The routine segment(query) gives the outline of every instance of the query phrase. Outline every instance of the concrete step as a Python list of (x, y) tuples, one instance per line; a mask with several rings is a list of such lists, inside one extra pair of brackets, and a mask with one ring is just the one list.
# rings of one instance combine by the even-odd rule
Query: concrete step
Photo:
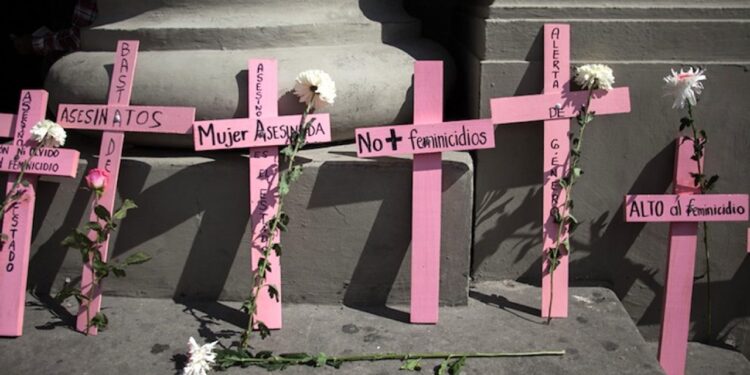
[[(566, 350), (563, 357), (487, 359), (469, 359), (462, 374), (662, 374), (653, 354), (612, 292), (602, 288), (575, 288), (571, 290), (570, 318), (545, 325), (538, 316), (539, 289), (510, 281), (477, 285), (472, 291), (469, 306), (441, 308), (440, 324), (432, 326), (406, 324), (405, 306), (393, 306), (366, 311), (341, 306), (287, 305), (284, 311), (284, 328), (262, 342), (257, 338), (253, 345), (255, 350), (341, 354), (443, 351), (511, 352), (545, 350)], [(217, 302), (179, 304), (162, 299), (124, 298), (107, 296), (103, 302), (111, 327), (96, 337), (86, 337), (69, 329), (69, 317), (64, 309), (73, 310), (75, 306), (55, 306), (62, 319), (56, 318), (36, 300), (30, 297), (26, 316), (24, 336), (17, 339), (0, 339), (0, 367), (12, 374), (43, 373), (101, 373), (116, 372), (120, 374), (171, 373), (180, 369), (186, 360), (186, 342), (191, 335), (203, 342), (219, 340), (226, 344), (236, 341), (245, 322), (243, 314), (237, 310), (238, 304)], [(398, 374), (399, 362), (345, 364), (341, 369), (288, 368), (284, 374)], [(266, 374), (265, 369), (231, 369), (227, 374)], [(425, 360), (425, 373), (440, 361)]]
[[(119, 196), (133, 199), (140, 207), (129, 216), (112, 239), (110, 254), (120, 258), (139, 250), (152, 254), (154, 260), (129, 270), (128, 278), (107, 280), (105, 290), (111, 295), (155, 298), (244, 300), (251, 287), (249, 218), (248, 159), (238, 153), (215, 153), (167, 152), (156, 149), (135, 148), (126, 150), (120, 174)], [(366, 305), (407, 302), (409, 298), (410, 243), (412, 159), (408, 158), (357, 159), (353, 145), (304, 150), (300, 155), (305, 164), (305, 173), (293, 188), (284, 207), (292, 219), (288, 232), (283, 233), (282, 284), (283, 301), (291, 303)], [(81, 274), (80, 254), (62, 248), (59, 243), (85, 218), (91, 192), (81, 189), (86, 166), (97, 162), (84, 146), (77, 180), (64, 179), (58, 184), (42, 181), (39, 188), (28, 287), (44, 293), (59, 288), (66, 277), (76, 280)], [(466, 304), (471, 240), (473, 164), (467, 153), (446, 153), (443, 157), (443, 219), (441, 267), (441, 303), (447, 305)]]
[[(357, 44), (343, 48), (339, 46), (321, 46), (235, 50), (191, 50), (147, 51), (139, 54), (131, 103), (135, 105), (170, 105), (196, 107), (196, 120), (247, 117), (247, 65), (250, 58), (272, 58), (278, 60), (279, 74), (279, 111), (281, 115), (301, 113), (303, 108), (291, 91), (298, 73), (308, 69), (322, 69), (329, 73), (336, 83), (338, 94), (335, 105), (325, 110), (331, 113), (332, 135), (334, 140), (352, 139), (356, 127), (412, 122), (412, 81), (414, 61), (418, 59), (447, 59), (447, 53), (435, 43), (423, 40), (404, 42), (396, 46), (381, 44)], [(105, 103), (110, 81), (109, 68), (115, 59), (112, 52), (76, 52), (64, 57), (53, 66), (44, 85), (50, 93), (50, 107), (55, 113), (58, 103)], [(170, 145), (193, 149), (191, 136), (152, 135), (131, 136), (131, 141), (138, 141), (144, 144)], [(446, 90), (452, 84), (453, 66), (449, 61), (445, 67)]]
[(735, 47), (750, 44), (750, 7), (748, 3), (725, 2), (681, 5), (671, 2), (666, 3), (658, 2), (614, 5), (601, 2), (569, 2), (560, 4), (547, 2), (522, 1), (509, 3), (495, 1), (492, 6), (468, 6), (462, 19), (472, 38), (467, 42), (470, 51), (483, 60), (539, 61), (543, 59), (543, 49), (538, 41), (543, 23), (559, 22), (571, 24), (572, 59), (612, 61), (651, 61), (680, 59), (684, 61), (747, 61), (750, 57), (750, 50)]
[(360, 1), (350, 0), (296, 1), (264, 1), (260, 2), (214, 1), (209, 2), (189, 1), (149, 2), (138, 1), (134, 5), (127, 1), (102, 1), (99, 6), (100, 14), (93, 27), (82, 30), (82, 46), (84, 50), (113, 51), (118, 39), (139, 39), (143, 50), (218, 49), (244, 49), (317, 45), (332, 45), (387, 42), (419, 36), (419, 22), (407, 14), (401, 6), (401, 1), (390, 0), (362, 6)]
[[(750, 361), (740, 353), (736, 351), (717, 347), (695, 342), (688, 343), (688, 354), (685, 375), (703, 375), (707, 374), (718, 375), (731, 375), (750, 374)], [(658, 352), (658, 342), (649, 342), (647, 344), (650, 350), (654, 353)]]

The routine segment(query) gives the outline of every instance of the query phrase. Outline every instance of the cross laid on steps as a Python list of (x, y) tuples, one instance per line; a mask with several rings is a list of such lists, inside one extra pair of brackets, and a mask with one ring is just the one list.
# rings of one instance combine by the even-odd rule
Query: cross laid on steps
[[(266, 223), (277, 214), (278, 207), (277, 203), (279, 180), (279, 146), (288, 145), (292, 134), (299, 130), (301, 115), (278, 116), (277, 89), (278, 85), (277, 60), (251, 59), (248, 64), (248, 105), (249, 117), (220, 120), (196, 121), (194, 125), (194, 144), (197, 151), (249, 148), (250, 200), (252, 246), (251, 250), (252, 274), (256, 273), (258, 262), (271, 236), (266, 227)], [(281, 272), (280, 259), (273, 251), (268, 259), (272, 267), (266, 274), (266, 285), (273, 285), (278, 291), (278, 300), (270, 297), (268, 293), (260, 293), (257, 299), (255, 321), (260, 321), (270, 329), (280, 329), (282, 325), (281, 292)], [(331, 141), (330, 120), (328, 113), (321, 113), (308, 116), (313, 122), (308, 130), (306, 141), (310, 143), (323, 143)], [(275, 241), (280, 241), (279, 230), (272, 236)]]
[(443, 66), (441, 61), (417, 61), (414, 68), (414, 125), (361, 128), (355, 130), (358, 157), (372, 157), (413, 154), (411, 289), (411, 301), (410, 322), (415, 323), (433, 324), (438, 322), (441, 223), (442, 171), (442, 152), (453, 150), (474, 150), (494, 147), (494, 129), (489, 119), (448, 122), (443, 122)]
[[(36, 186), (39, 175), (76, 177), (79, 158), (79, 151), (56, 148), (40, 148), (32, 157), (26, 168), (24, 180), (28, 181), (28, 186), (21, 187), (24, 191), (22, 197), (10, 206), (3, 216), (2, 232), (9, 237), (0, 250), (0, 336), (21, 336), (22, 334), (28, 268), (35, 201)], [(45, 90), (25, 90), (21, 94), (18, 116), (3, 114), (0, 118), (0, 137), (13, 137), (13, 142), (9, 145), (0, 145), (0, 171), (11, 172), (8, 178), (6, 194), (10, 193), (22, 166), (28, 159), (28, 155), (37, 143), (31, 139), (30, 130), (38, 122), (44, 120), (46, 114), (48, 95)]]
[(720, 194), (700, 195), (700, 188), (695, 186), (692, 174), (698, 172), (697, 163), (693, 158), (693, 141), (689, 138), (677, 139), (674, 176), (674, 195), (629, 195), (625, 197), (625, 213), (627, 222), (670, 222), (668, 258), (665, 286), (665, 292), (658, 357), (661, 365), (667, 375), (684, 374), (686, 361), (689, 326), (697, 241), (698, 222), (709, 221), (748, 221), (748, 195), (730, 195)]
[[(568, 255), (566, 249), (560, 252), (559, 264), (554, 271), (554, 282), (550, 276), (550, 265), (548, 257), (548, 250), (555, 247), (559, 225), (554, 221), (555, 213), (565, 211), (565, 193), (558, 181), (565, 176), (569, 169), (570, 153), (570, 140), (568, 134), (570, 130), (570, 118), (578, 116), (588, 97), (588, 91), (570, 91), (570, 26), (563, 24), (546, 24), (543, 31), (544, 51), (544, 94), (491, 99), (492, 124), (504, 124), (544, 120), (544, 128), (542, 240), (542, 300), (541, 313), (542, 317), (565, 318), (568, 314)], [(630, 112), (629, 88), (616, 88), (608, 92), (596, 91), (591, 102), (591, 110), (599, 115)], [(550, 290), (553, 286), (554, 296), (550, 312)]]
[[(99, 153), (98, 168), (108, 171), (110, 175), (106, 190), (98, 203), (113, 212), (125, 132), (169, 133), (174, 134), (190, 134), (195, 112), (195, 108), (179, 107), (131, 106), (130, 102), (139, 45), (139, 41), (118, 41), (108, 96), (108, 105), (72, 104), (60, 104), (57, 112), (58, 122), (64, 127), (70, 129), (95, 130), (102, 131), (102, 140)], [(85, 333), (90, 323), (87, 319), (86, 304), (91, 303), (90, 315), (92, 319), (101, 309), (101, 284), (94, 293), (95, 298), (91, 301), (83, 301), (78, 313), (76, 329)], [(87, 295), (92, 283), (91, 267), (89, 263), (83, 267), (81, 292)], [(106, 262), (109, 242), (107, 239), (100, 249), (102, 260)], [(97, 328), (92, 325), (88, 331), (89, 335), (97, 335)], [(98, 221), (96, 215), (92, 212), (90, 221)], [(96, 234), (92, 230), (90, 238)]]

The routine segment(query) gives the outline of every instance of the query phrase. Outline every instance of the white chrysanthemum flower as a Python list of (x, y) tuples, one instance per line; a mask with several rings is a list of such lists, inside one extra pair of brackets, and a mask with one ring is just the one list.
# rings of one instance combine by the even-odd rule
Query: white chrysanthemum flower
[(708, 79), (705, 75), (705, 70), (701, 69), (693, 69), (692, 67), (685, 71), (682, 68), (679, 73), (672, 69), (671, 74), (663, 78), (666, 84), (664, 88), (665, 92), (665, 96), (672, 96), (674, 99), (673, 108), (683, 108), (687, 100), (694, 107), (697, 103), (697, 95), (701, 94), (703, 87), (702, 81)]
[(67, 134), (63, 128), (58, 124), (50, 120), (44, 120), (35, 124), (30, 131), (31, 138), (39, 143), (44, 147), (56, 147), (63, 146), (65, 143)]
[(333, 105), (336, 97), (336, 90), (335, 83), (327, 73), (321, 70), (307, 70), (299, 74), (296, 79), (296, 83), (294, 87), (294, 94), (299, 97), (299, 102), (309, 105), (314, 96), (313, 108), (320, 109), (328, 105)]
[(216, 355), (213, 348), (217, 345), (218, 341), (217, 341), (203, 345), (198, 345), (194, 338), (190, 336), (189, 343), (189, 351), (190, 357), (188, 362), (183, 371), (183, 375), (206, 375), (211, 368), (211, 365), (215, 363)]
[(584, 89), (592, 87), (595, 89), (611, 90), (615, 81), (612, 69), (609, 66), (601, 64), (587, 64), (576, 68), (575, 75), (575, 82)]

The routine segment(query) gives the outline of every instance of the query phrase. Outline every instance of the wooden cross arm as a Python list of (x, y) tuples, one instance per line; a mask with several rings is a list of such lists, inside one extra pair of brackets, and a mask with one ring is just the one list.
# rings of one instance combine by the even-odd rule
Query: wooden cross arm
[[(31, 158), (25, 172), (26, 174), (51, 176), (76, 177), (79, 159), (79, 152), (71, 149), (51, 148), (42, 148), (38, 150), (36, 155)], [(32, 149), (28, 147), (20, 147), (9, 145), (0, 145), (0, 171), (16, 173), (20, 172), (22, 166), (28, 159), (28, 152)]]
[(458, 121), (434, 124), (416, 125), (389, 126), (370, 128), (360, 128), (355, 130), (358, 157), (373, 157), (412, 154), (424, 154), (448, 151), (469, 150), (493, 148), (495, 144), (494, 139), (494, 127), (489, 119), (481, 119), (479, 120)]
[(90, 105), (76, 104), (59, 104), (57, 122), (66, 129), (97, 130), (101, 131), (128, 132), (169, 133), (176, 134), (189, 134), (192, 128), (196, 109), (188, 107), (127, 106)]
[(0, 137), (8, 138), (12, 137), (12, 133), (14, 125), (16, 121), (17, 115), (13, 114), (0, 113)]
[[(193, 125), (194, 146), (196, 151), (279, 146), (288, 144), (292, 134), (300, 128), (301, 115), (288, 115), (290, 116), (268, 117), (256, 119), (247, 119), (249, 118), (204, 121), (196, 121)], [(306, 143), (325, 143), (331, 141), (330, 115), (326, 113), (308, 115), (308, 121), (313, 121), (307, 132)]]
[(674, 195), (626, 195), (625, 200), (625, 218), (627, 222), (693, 222), (716, 221), (748, 221), (748, 194), (714, 194), (708, 195), (676, 194)]
[[(504, 124), (576, 117), (586, 102), (588, 95), (588, 91), (575, 91), (569, 92), (499, 98), (491, 99), (492, 124)], [(630, 112), (630, 105), (629, 90), (626, 86), (608, 91), (599, 90), (595, 91), (591, 103), (591, 109), (598, 115)]]

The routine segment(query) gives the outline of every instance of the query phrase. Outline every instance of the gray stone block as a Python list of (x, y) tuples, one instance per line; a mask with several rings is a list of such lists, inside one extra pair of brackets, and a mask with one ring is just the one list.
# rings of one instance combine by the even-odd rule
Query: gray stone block
[[(105, 284), (105, 294), (157, 298), (243, 300), (251, 288), (247, 158), (236, 153), (194, 154), (171, 152), (165, 157), (163, 150), (132, 149), (125, 152), (120, 177), (119, 196), (133, 199), (140, 206), (130, 214), (112, 240), (111, 252), (117, 259), (140, 249), (155, 257), (150, 262), (132, 268), (125, 279), (108, 279)], [(285, 303), (372, 305), (409, 302), (411, 199), (411, 158), (357, 159), (353, 145), (304, 150), (300, 155), (305, 164), (305, 174), (293, 188), (285, 207), (292, 219), (288, 232), (282, 234), (282, 293)], [(80, 178), (59, 183), (42, 183), (40, 187), (28, 286), (43, 293), (59, 288), (64, 277), (80, 277), (80, 255), (74, 251), (67, 251), (58, 244), (84, 218), (90, 193), (82, 189)], [(445, 305), (465, 304), (467, 300), (473, 185), (473, 164), (467, 153), (445, 153), (443, 165), (443, 221), (440, 302)], [(90, 166), (96, 161), (88, 152), (84, 157)], [(81, 163), (79, 176), (84, 174), (85, 163)]]
[(549, 2), (522, 1), (516, 2), (494, 1), (491, 6), (467, 6), (463, 25), (471, 36), (469, 43), (472, 53), (484, 60), (518, 60), (535, 61), (542, 60), (543, 50), (539, 41), (541, 28), (544, 23), (555, 22), (569, 23), (574, 31), (571, 36), (572, 44), (577, 47), (570, 52), (573, 59), (607, 61), (672, 60), (676, 57), (685, 61), (703, 61), (710, 59), (721, 61), (742, 61), (750, 58), (750, 49), (737, 47), (747, 45), (750, 40), (750, 11), (743, 2), (722, 2), (698, 6), (681, 2), (672, 2), (665, 4), (624, 3), (614, 7), (609, 3), (596, 1)]
[[(446, 62), (446, 89), (451, 87), (454, 75), (452, 63), (446, 51), (438, 44), (419, 38), (419, 21), (404, 12), (401, 0), (303, 0), (281, 1), (258, 0), (248, 1), (226, 0), (215, 1), (189, 0), (135, 1), (107, 0), (100, 2), (100, 16), (92, 27), (82, 31), (82, 51), (73, 53), (56, 62), (47, 77), (45, 86), (50, 93), (50, 107), (54, 113), (59, 103), (105, 103), (110, 81), (114, 50), (118, 39), (135, 39), (141, 41), (132, 99), (134, 105), (164, 105), (196, 107), (196, 120), (236, 118), (247, 117), (247, 60), (253, 58), (270, 58), (279, 60), (279, 110), (281, 115), (302, 113), (303, 107), (291, 92), (296, 74), (309, 69), (323, 69), (337, 82), (338, 95), (336, 105), (330, 108), (333, 140), (351, 140), (356, 127), (411, 123), (413, 63), (417, 60), (442, 60)], [(140, 144), (192, 148), (192, 137), (170, 137), (152, 134), (129, 134), (128, 141)]]
[[(441, 308), (439, 325), (431, 326), (407, 324), (404, 306), (365, 311), (346, 307), (299, 304), (287, 306), (284, 311), (284, 327), (263, 341), (256, 335), (251, 343), (254, 351), (271, 350), (277, 353), (301, 352), (352, 355), (363, 353), (413, 352), (505, 352), (565, 350), (564, 356), (484, 359), (468, 359), (461, 373), (469, 375), (542, 374), (636, 374), (640, 375), (663, 374), (653, 354), (612, 292), (602, 288), (574, 288), (571, 292), (571, 319), (553, 321), (552, 326), (543, 325), (533, 307), (538, 305), (539, 289), (512, 282), (482, 284), (473, 289), (468, 306)], [(64, 328), (70, 318), (63, 308), (74, 309), (76, 305), (54, 306), (62, 319), (56, 319), (36, 300), (29, 298), (31, 308), (27, 309), (24, 336), (14, 340), (0, 340), (0, 366), (10, 373), (105, 373), (115, 371), (119, 374), (170, 373), (181, 369), (186, 359), (187, 339), (192, 336), (201, 343), (219, 340), (226, 344), (238, 340), (241, 328), (246, 324), (246, 316), (238, 310), (239, 303), (192, 303), (184, 305), (158, 299), (110, 297), (103, 301), (112, 328), (96, 337), (86, 337)], [(398, 361), (346, 363), (341, 369), (297, 367), (286, 368), (283, 374), (398, 374), (401, 365)], [(226, 374), (268, 374), (265, 369), (251, 368), (231, 368)], [(422, 373), (430, 373), (440, 360), (424, 360)], [(95, 354), (88, 360), (75, 360), (81, 353)]]

